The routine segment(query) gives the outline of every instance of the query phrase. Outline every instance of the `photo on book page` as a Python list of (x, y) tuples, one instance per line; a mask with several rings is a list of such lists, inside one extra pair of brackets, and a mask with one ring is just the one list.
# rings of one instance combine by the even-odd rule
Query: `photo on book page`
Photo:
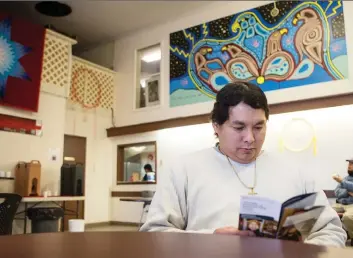
[(276, 237), (278, 226), (281, 208), (281, 203), (271, 199), (258, 196), (241, 196), (240, 204), (239, 227), (237, 227), (241, 230), (250, 230), (254, 232), (257, 236), (273, 238)]
[(278, 221), (275, 221), (274, 218), (270, 217), (262, 216), (258, 216), (245, 214), (241, 214), (239, 219), (239, 223), (238, 228), (241, 230), (247, 231), (246, 230), (254, 232), (257, 237), (262, 237), (275, 238), (277, 233), (277, 229)]
[(284, 221), (283, 225), (279, 229), (277, 238), (284, 240), (301, 241), (309, 235), (319, 217), (323, 211), (325, 207), (314, 207), (309, 210), (298, 209), (294, 210), (290, 208), (291, 212), (286, 212), (284, 213), (290, 216), (284, 216), (282, 221)]
[(292, 225), (285, 227), (281, 228), (280, 233), (279, 231), (279, 235), (277, 238), (282, 240), (299, 241), (303, 241), (303, 237), (301, 233), (295, 226), (296, 225)]

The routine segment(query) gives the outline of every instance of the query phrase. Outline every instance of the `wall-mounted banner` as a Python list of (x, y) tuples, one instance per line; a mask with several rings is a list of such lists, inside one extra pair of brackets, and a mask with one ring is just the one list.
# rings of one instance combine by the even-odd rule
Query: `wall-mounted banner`
[(34, 112), (38, 111), (40, 89), (44, 46), (45, 28), (40, 25), (31, 23), (11, 15), (0, 13), (0, 105), (8, 106)]

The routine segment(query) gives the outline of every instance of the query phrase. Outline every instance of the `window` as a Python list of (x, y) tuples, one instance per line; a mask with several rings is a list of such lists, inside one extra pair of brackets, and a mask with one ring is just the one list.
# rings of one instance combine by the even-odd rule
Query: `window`
[(136, 98), (135, 108), (137, 109), (144, 108), (152, 106), (158, 106), (160, 103), (160, 69), (161, 51), (160, 44), (143, 49), (137, 51), (137, 57), (136, 92)]
[(138, 143), (126, 145), (118, 145), (117, 158), (117, 184), (155, 184), (157, 171), (156, 166), (156, 142), (147, 142), (143, 143)]

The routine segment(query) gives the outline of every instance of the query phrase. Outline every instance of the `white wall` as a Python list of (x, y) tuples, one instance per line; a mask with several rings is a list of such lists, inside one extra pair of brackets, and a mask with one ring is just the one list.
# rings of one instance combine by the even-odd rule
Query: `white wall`
[[(43, 126), (43, 136), (40, 137), (0, 131), (0, 170), (9, 171), (14, 171), (14, 167), (18, 161), (22, 161), (39, 160), (42, 164), (41, 181), (41, 188), (44, 189), (47, 185), (50, 189), (55, 185), (59, 190), (60, 171), (62, 163), (62, 157), (64, 138), (64, 134), (82, 136), (87, 138), (86, 163), (86, 185), (85, 218), (87, 223), (101, 222), (110, 220), (110, 187), (112, 183), (112, 153), (113, 153), (111, 141), (107, 138), (105, 129), (111, 126), (110, 118), (109, 114), (96, 113), (92, 111), (83, 112), (68, 110), (66, 113), (66, 101), (64, 98), (55, 96), (45, 93), (41, 93), (38, 114), (32, 114), (0, 107), (0, 113), (1, 113), (42, 120)], [(48, 159), (48, 152), (50, 148), (60, 148), (60, 155), (56, 161), (52, 161)]]
[[(169, 34), (173, 32), (229, 15), (233, 14), (259, 6), (267, 3), (263, 1), (240, 1), (218, 2), (205, 3), (204, 8), (200, 8), (191, 15), (183, 16), (176, 20), (172, 20), (159, 26), (147, 29), (122, 39), (116, 41), (115, 46), (115, 70), (119, 72), (118, 87), (116, 107), (118, 120), (117, 121), (117, 126), (122, 126), (142, 123), (192, 115), (208, 113), (214, 103), (211, 102), (169, 108)], [(148, 110), (133, 111), (135, 79), (135, 56), (137, 50), (153, 45), (161, 42), (162, 53), (161, 68), (161, 88), (162, 104), (160, 108), (153, 108)], [(335, 91), (340, 92), (349, 89), (353, 92), (352, 83), (352, 79), (325, 83), (325, 88), (321, 85), (307, 86), (298, 88), (286, 89), (280, 94), (282, 99), (290, 97), (293, 98), (294, 93), (304, 93), (308, 95), (326, 94), (330, 91)], [(344, 5), (345, 21), (346, 25), (353, 23), (353, 17), (349, 12), (353, 7), (353, 2), (348, 1), (344, 1)], [(347, 46), (349, 55), (353, 56), (353, 30), (346, 29)], [(277, 93), (271, 92), (267, 93), (270, 102), (274, 102), (278, 101), (278, 90)], [(349, 69), (350, 79), (353, 75), (353, 64)]]
[(69, 109), (66, 113), (65, 128), (65, 134), (86, 137), (87, 150), (86, 151), (86, 171), (85, 194), (86, 198), (85, 205), (85, 217), (86, 223), (92, 223), (108, 221), (110, 220), (110, 190), (113, 167), (111, 162), (113, 153), (111, 141), (107, 138), (105, 129), (112, 126), (109, 111), (108, 113), (96, 112), (92, 110), (88, 111), (83, 111)]
[(0, 170), (12, 171), (14, 176), (14, 168), (18, 161), (24, 161), (28, 162), (32, 160), (39, 160), (42, 166), (41, 179), (41, 185), (42, 189), (48, 184), (59, 183), (60, 177), (60, 168), (62, 164), (60, 157), (55, 161), (48, 160), (48, 152), (50, 148), (60, 148), (61, 152), (63, 149), (64, 132), (65, 120), (65, 111), (66, 99), (45, 93), (40, 93), (39, 109), (37, 114), (6, 108), (0, 106), (0, 113), (2, 113), (16, 116), (42, 120), (43, 135), (41, 137), (0, 131)]
[[(53, 191), (52, 186), (59, 190), (60, 172), (62, 164), (62, 159), (64, 139), (64, 134), (82, 136), (87, 138), (86, 163), (86, 185), (85, 218), (87, 223), (101, 222), (110, 220), (110, 187), (112, 183), (112, 163), (111, 163), (113, 151), (111, 142), (106, 136), (106, 128), (112, 127), (110, 113), (97, 113), (93, 111), (67, 110), (66, 101), (64, 97), (55, 96), (48, 93), (40, 92), (39, 109), (37, 114), (7, 108), (0, 106), (0, 113), (42, 120), (43, 130), (43, 136), (41, 137), (0, 131), (0, 170), (12, 171), (14, 175), (14, 168), (18, 161), (40, 160), (42, 166), (41, 175), (41, 187), (43, 190), (47, 186)], [(48, 159), (48, 152), (50, 148), (60, 148), (60, 155), (56, 161), (52, 161)], [(18, 224), (18, 228), (22, 227)]]
[[(294, 168), (302, 173), (309, 173), (315, 179), (315, 189), (333, 190), (337, 183), (331, 179), (332, 173), (338, 173), (343, 176), (346, 176), (347, 166), (346, 159), (353, 156), (353, 124), (351, 119), (347, 119), (353, 112), (353, 105), (281, 114), (271, 115), (269, 120), (266, 140), (263, 149), (271, 155), (275, 155), (287, 161), (288, 167)], [(213, 146), (216, 142), (211, 123), (161, 130), (153, 132), (121, 137), (117, 137), (113, 139), (113, 145), (125, 144), (142, 141), (157, 141), (157, 158), (158, 166), (157, 177), (164, 173), (164, 169), (171, 160), (178, 159), (178, 156)], [(301, 152), (293, 152), (286, 150), (281, 150), (280, 143), (282, 130), (287, 122), (294, 118), (303, 118), (313, 126), (317, 140), (317, 152), (314, 156), (313, 145)], [(132, 222), (138, 222), (142, 209), (142, 204), (136, 203), (119, 202), (119, 198), (112, 198), (112, 220)], [(155, 190), (155, 185), (141, 186), (114, 186), (112, 190), (129, 191)], [(304, 137), (308, 134), (303, 129), (294, 137)], [(273, 178), (268, 178), (268, 184), (273, 184)], [(116, 157), (113, 155), (113, 164), (116, 164)], [(113, 182), (115, 182), (116, 176), (113, 172)], [(286, 173), (285, 166), (282, 173)], [(259, 170), (261, 174), (261, 168)]]
[(95, 47), (85, 51), (79, 53), (78, 56), (89, 61), (113, 70), (114, 68), (114, 50), (115, 46), (114, 45), (114, 41), (109, 42), (104, 44), (101, 44)]
[[(20, 161), (28, 162), (32, 160), (39, 160), (42, 166), (41, 173), (41, 190), (45, 189), (46, 186), (51, 187), (56, 184), (59, 188), (60, 170), (62, 163), (62, 154), (64, 137), (65, 117), (65, 109), (66, 101), (64, 98), (41, 92), (40, 96), (38, 113), (33, 113), (7, 108), (0, 106), (0, 113), (29, 118), (42, 120), (42, 126), (43, 134), (41, 137), (16, 133), (0, 131), (0, 170), (11, 171), (15, 175), (14, 167)], [(60, 148), (60, 157), (55, 161), (48, 160), (48, 152), (50, 148)], [(16, 234), (23, 232), (23, 221), (16, 221), (13, 230)], [(14, 180), (8, 183), (14, 185)], [(3, 187), (0, 191), (7, 191)], [(19, 210), (23, 210), (23, 206), (20, 206)], [(28, 230), (31, 228), (28, 224)]]

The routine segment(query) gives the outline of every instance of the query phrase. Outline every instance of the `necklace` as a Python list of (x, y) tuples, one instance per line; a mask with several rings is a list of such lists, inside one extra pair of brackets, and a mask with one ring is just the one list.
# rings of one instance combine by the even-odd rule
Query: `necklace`
[(256, 186), (257, 182), (256, 165), (256, 159), (255, 162), (255, 167), (254, 178), (254, 182), (253, 186), (248, 186), (242, 181), (234, 167), (230, 160), (228, 156), (223, 153), (218, 146), (219, 151), (227, 158), (229, 164), (233, 171), (236, 175), (240, 183), (246, 188), (250, 190), (249, 195), (255, 195), (257, 194), (254, 190)]

